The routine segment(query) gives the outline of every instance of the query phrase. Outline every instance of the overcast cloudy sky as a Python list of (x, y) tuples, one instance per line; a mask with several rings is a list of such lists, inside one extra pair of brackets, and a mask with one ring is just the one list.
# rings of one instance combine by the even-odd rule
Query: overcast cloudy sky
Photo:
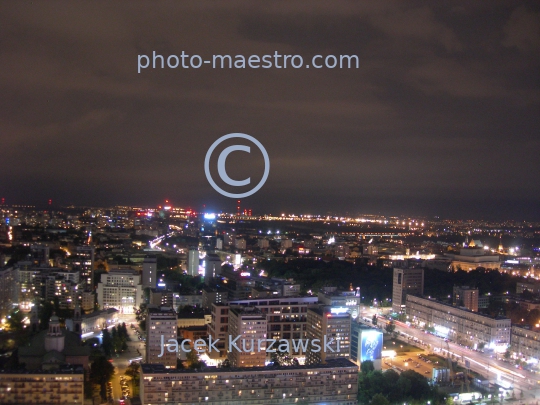
[[(268, 151), (271, 163), (270, 178), (259, 192), (241, 202), (256, 213), (302, 212), (321, 213), (332, 212), (434, 215), (449, 217), (540, 218), (540, 3), (492, 0), (483, 2), (323, 1), (289, 1), (103, 2), (4, 1), (0, 6), (0, 195), (9, 203), (42, 203), (51, 197), (57, 204), (98, 205), (124, 204), (155, 205), (168, 198), (176, 205), (231, 210), (236, 202), (219, 195), (207, 182), (203, 167), (206, 151), (218, 137), (233, 132), (247, 133), (258, 139)], [(299, 54), (308, 62), (313, 55), (359, 55), (359, 69), (213, 69), (207, 64), (198, 69), (147, 69), (137, 74), (137, 55), (155, 52), (165, 55), (185, 53), (211, 59), (213, 54)], [(255, 153), (234, 152), (226, 165), (231, 178), (260, 180), (263, 158)]]

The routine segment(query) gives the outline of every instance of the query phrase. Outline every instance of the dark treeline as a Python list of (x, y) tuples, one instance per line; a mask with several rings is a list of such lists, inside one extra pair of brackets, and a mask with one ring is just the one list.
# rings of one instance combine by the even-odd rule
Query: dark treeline
[[(282, 261), (270, 260), (258, 264), (258, 268), (266, 270), (270, 277), (293, 278), (302, 285), (303, 292), (310, 290), (316, 291), (323, 286), (335, 286), (342, 289), (348, 289), (352, 283), (354, 288), (360, 287), (364, 303), (369, 303), (375, 298), (380, 301), (392, 296), (393, 269), (381, 266), (367, 266), (364, 261), (358, 259), (356, 263), (335, 260), (327, 262), (322, 260), (296, 259), (297, 260)], [(425, 295), (443, 299), (452, 294), (452, 286), (457, 285), (466, 285), (479, 288), (480, 294), (499, 294), (507, 292), (515, 293), (516, 283), (520, 278), (496, 271), (489, 271), (480, 268), (470, 272), (461, 271), (449, 272), (427, 269), (425, 271)]]

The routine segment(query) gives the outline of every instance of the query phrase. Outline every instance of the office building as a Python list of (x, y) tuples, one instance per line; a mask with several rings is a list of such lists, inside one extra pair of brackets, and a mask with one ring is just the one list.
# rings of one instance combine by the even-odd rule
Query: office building
[(46, 267), (50, 266), (50, 250), (49, 246), (37, 244), (31, 245), (31, 252), (32, 262), (34, 266)]
[(234, 307), (229, 309), (229, 322), (228, 335), (232, 337), (232, 340), (237, 342), (236, 346), (232, 345), (227, 348), (228, 352), (227, 356), (232, 367), (264, 367), (266, 360), (266, 352), (267, 322), (266, 317), (259, 309), (252, 307)]
[(54, 405), (59, 404), (72, 405), (84, 403), (84, 371), (82, 367), (70, 366), (54, 370), (34, 372), (22, 371), (8, 371), (0, 370), (0, 403), (5, 405), (10, 404), (18, 405), (22, 404), (29, 405), (33, 404), (38, 405)]
[(471, 288), (467, 286), (454, 286), (453, 289), (453, 302), (452, 302), (454, 306), (464, 307), (474, 312), (478, 312), (479, 302), (479, 292), (477, 288)]
[(354, 362), (359, 366), (365, 361), (372, 361), (375, 368), (375, 370), (382, 370), (382, 364), (383, 334), (381, 330), (360, 323), (353, 320), (351, 324), (351, 341), (350, 360)]
[(120, 313), (127, 314), (134, 313), (134, 309), (139, 307), (143, 299), (143, 293), (140, 277), (140, 273), (134, 270), (126, 269), (112, 269), (107, 273), (103, 273), (97, 289), (97, 294), (99, 307), (103, 309), (112, 308), (118, 309)]
[(203, 286), (202, 291), (202, 307), (206, 310), (210, 310), (213, 304), (219, 304), (228, 302), (228, 291), (221, 289), (216, 289), (210, 288), (206, 286)]
[(199, 370), (167, 370), (163, 366), (142, 364), (141, 371), (140, 399), (143, 404), (152, 405), (176, 403), (180, 404), (239, 405), (294, 404), (317, 405), (321, 404), (344, 405), (357, 405), (358, 385), (358, 366), (345, 359), (330, 360), (324, 365), (280, 367), (256, 367), (231, 369), (225, 368), (210, 368)]
[(476, 349), (482, 344), (488, 348), (501, 352), (505, 352), (510, 343), (511, 333), (511, 320), (504, 317), (492, 317), (474, 312), (467, 309), (460, 308), (431, 299), (423, 298), (408, 294), (407, 299), (407, 313), (411, 322), (423, 328), (432, 327), (436, 334), (442, 337), (447, 338), (459, 344)]
[(312, 365), (317, 364), (325, 364), (328, 360), (340, 358), (350, 358), (350, 341), (351, 317), (349, 313), (332, 313), (329, 307), (321, 306), (315, 308), (308, 308), (307, 313), (306, 337), (311, 344), (315, 340), (319, 340), (321, 349), (318, 351), (311, 345), (307, 352), (306, 359), (306, 364)]
[(394, 312), (401, 313), (405, 310), (406, 304), (406, 295), (411, 294), (423, 296), (424, 287), (424, 272), (423, 268), (394, 268), (393, 275), (392, 307)]
[(281, 297), (270, 299), (260, 299), (230, 300), (228, 306), (256, 307), (267, 316), (268, 334), (269, 338), (278, 340), (283, 339), (302, 339), (306, 338), (307, 321), (307, 311), (309, 307), (317, 304), (317, 297)]
[(142, 272), (142, 289), (151, 288), (156, 288), (157, 282), (157, 258), (152, 256), (148, 256), (144, 258)]
[(146, 363), (151, 364), (161, 364), (168, 369), (174, 369), (177, 365), (177, 352), (173, 343), (168, 341), (177, 341), (177, 315), (173, 308), (167, 307), (148, 307), (147, 323), (146, 358)]
[(354, 289), (347, 291), (340, 291), (335, 287), (323, 287), (321, 291), (319, 291), (318, 296), (319, 303), (325, 305), (335, 308), (342, 308), (351, 314), (351, 318), (356, 318), (359, 313), (361, 299), (360, 292), (360, 288)]
[(0, 319), (5, 318), (11, 312), (14, 307), (14, 304), (18, 302), (17, 273), (14, 267), (8, 267), (6, 268), (0, 268)]
[(72, 260), (74, 267), (80, 271), (80, 277), (81, 281), (84, 285), (84, 290), (91, 291), (94, 289), (94, 262), (95, 250), (93, 246), (77, 246), (75, 250), (76, 255)]
[(199, 252), (197, 248), (190, 248), (188, 252), (187, 263), (187, 274), (191, 276), (195, 277), (199, 276)]
[(208, 254), (204, 260), (204, 281), (206, 285), (211, 285), (215, 277), (221, 274), (221, 268), (222, 262), (218, 255), (212, 254)]
[(219, 353), (209, 352), (209, 355), (218, 358), (223, 358), (228, 354), (226, 353), (227, 347), (227, 341), (229, 333), (229, 313), (230, 307), (223, 303), (213, 303), (211, 307), (211, 320), (207, 327), (209, 336), (211, 336), (214, 340), (219, 339), (216, 345)]
[(269, 248), (270, 244), (269, 240), (265, 238), (258, 238), (257, 242), (257, 246), (262, 249), (266, 249)]

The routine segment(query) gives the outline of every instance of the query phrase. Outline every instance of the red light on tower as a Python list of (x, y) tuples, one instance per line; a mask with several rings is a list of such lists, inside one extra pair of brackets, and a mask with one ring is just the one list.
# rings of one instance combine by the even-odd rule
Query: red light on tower
[(4, 205), (5, 203), (5, 198), (1, 198), (1, 204)]
[(49, 199), (48, 201), (48, 205), (52, 205), (52, 199)]
[(237, 216), (240, 216), (241, 212), (241, 200), (237, 200)]

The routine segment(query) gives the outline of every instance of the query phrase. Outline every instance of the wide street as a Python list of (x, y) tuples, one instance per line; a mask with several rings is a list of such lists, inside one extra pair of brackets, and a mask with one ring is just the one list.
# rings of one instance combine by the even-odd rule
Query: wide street
[[(524, 401), (536, 403), (536, 399), (540, 397), (540, 386), (539, 384), (540, 376), (528, 371), (518, 369), (510, 362), (506, 362), (498, 359), (495, 353), (485, 353), (469, 349), (452, 342), (447, 342), (442, 338), (413, 327), (410, 327), (400, 322), (395, 322), (395, 330), (403, 335), (409, 343), (413, 344), (415, 339), (417, 340), (417, 345), (446, 357), (449, 351), (451, 355), (454, 355), (460, 366), (465, 367), (467, 363), (471, 370), (486, 377), (489, 381), (497, 383), (505, 387), (513, 386), (517, 397), (520, 398), (522, 392)], [(362, 310), (362, 317), (370, 319), (376, 313), (380, 314), (380, 310), (372, 308), (366, 308)], [(388, 321), (383, 318), (379, 318), (379, 327), (384, 327)], [(498, 358), (502, 357), (500, 353)]]

